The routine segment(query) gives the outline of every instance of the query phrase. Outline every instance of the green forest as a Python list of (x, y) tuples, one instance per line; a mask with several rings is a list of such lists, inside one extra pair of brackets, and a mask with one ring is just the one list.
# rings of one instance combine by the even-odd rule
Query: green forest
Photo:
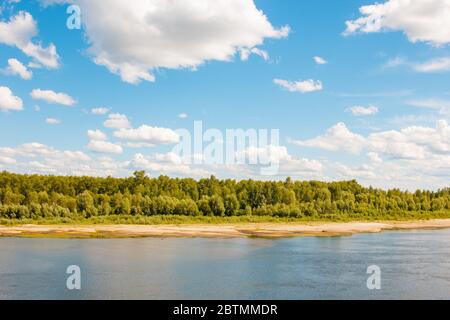
[(284, 181), (220, 180), (214, 177), (199, 180), (172, 178), (165, 176), (151, 178), (143, 171), (138, 171), (130, 178), (112, 178), (29, 175), (16, 174), (5, 172), (0, 172), (0, 222), (4, 224), (11, 220), (23, 220), (58, 219), (63, 222), (84, 220), (107, 221), (103, 218), (109, 217), (108, 221), (129, 221), (152, 222), (145, 217), (158, 217), (164, 221), (171, 221), (163, 217), (186, 217), (174, 221), (187, 221), (191, 218), (199, 218), (199, 221), (207, 221), (206, 216), (217, 220), (240, 216), (243, 221), (259, 221), (264, 219), (307, 220), (337, 220), (410, 219), (425, 219), (450, 217), (450, 190), (405, 192), (397, 189), (387, 190), (363, 187), (355, 181), (330, 182), (308, 181), (294, 181), (288, 178)]

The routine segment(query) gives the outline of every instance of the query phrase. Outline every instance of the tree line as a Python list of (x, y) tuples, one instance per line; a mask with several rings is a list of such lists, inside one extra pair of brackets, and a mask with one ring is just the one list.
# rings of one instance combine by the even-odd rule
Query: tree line
[(355, 181), (330, 182), (310, 181), (294, 181), (289, 178), (284, 181), (220, 180), (212, 176), (207, 179), (196, 180), (188, 178), (183, 179), (164, 176), (149, 178), (144, 171), (138, 171), (130, 178), (112, 178), (30, 175), (24, 175), (5, 172), (0, 172), (0, 218), (13, 219), (65, 218), (85, 218), (116, 215), (135, 216), (152, 216), (169, 215), (192, 216), (265, 216), (297, 218), (304, 217), (321, 217), (346, 216), (350, 217), (381, 216), (385, 217), (402, 215), (411, 212), (429, 214), (436, 212), (450, 212), (450, 188), (436, 191), (424, 191), (408, 192), (397, 189), (387, 190), (363, 187)]

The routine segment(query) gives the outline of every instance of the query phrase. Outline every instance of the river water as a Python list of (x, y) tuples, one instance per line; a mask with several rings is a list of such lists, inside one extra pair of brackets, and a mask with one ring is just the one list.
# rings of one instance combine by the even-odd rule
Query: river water
[[(428, 231), (387, 232), (375, 234), (360, 234), (349, 237), (310, 237), (273, 240), (261, 239), (183, 239), (179, 238), (99, 239), (84, 240), (0, 238), (0, 299), (450, 299), (450, 230)], [(81, 290), (69, 290), (66, 284), (68, 276), (67, 267), (73, 265), (79, 266)], [(369, 290), (367, 284), (369, 266), (379, 266), (380, 290)]]

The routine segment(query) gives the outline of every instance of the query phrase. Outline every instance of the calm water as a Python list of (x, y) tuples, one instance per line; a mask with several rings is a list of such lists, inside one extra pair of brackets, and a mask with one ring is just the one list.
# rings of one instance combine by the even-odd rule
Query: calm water
[[(413, 299), (425, 298), (440, 299), (450, 299), (450, 230), (405, 232), (387, 232), (379, 234), (367, 234), (338, 238), (299, 238), (276, 240), (244, 239), (134, 239), (86, 240), (36, 239), (0, 238), (0, 299), (216, 299), (314, 299), (318, 298), (357, 299), (365, 298), (372, 299), (388, 298)], [(79, 265), (82, 271), (82, 291), (70, 291), (66, 289), (66, 268), (70, 265)], [(371, 291), (366, 288), (366, 270), (369, 265), (378, 265), (382, 272), (382, 290)]]

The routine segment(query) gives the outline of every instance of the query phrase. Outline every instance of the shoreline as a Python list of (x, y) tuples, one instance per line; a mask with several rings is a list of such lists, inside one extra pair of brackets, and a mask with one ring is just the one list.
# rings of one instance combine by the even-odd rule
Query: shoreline
[(317, 236), (323, 237), (348, 236), (359, 233), (377, 233), (385, 231), (439, 229), (450, 228), (450, 219), (436, 219), (435, 220), (409, 221), (363, 222), (330, 222), (270, 223), (213, 224), (185, 225), (32, 225), (0, 226), (0, 237), (56, 238), (137, 238), (148, 237), (171, 238), (246, 238), (250, 237), (259, 238), (277, 238)]

